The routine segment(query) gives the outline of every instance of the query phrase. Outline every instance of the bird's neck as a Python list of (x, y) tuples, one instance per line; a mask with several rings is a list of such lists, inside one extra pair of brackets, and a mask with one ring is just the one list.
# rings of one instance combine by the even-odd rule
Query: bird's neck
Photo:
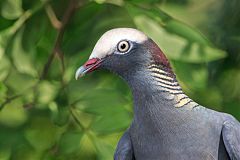
[[(142, 102), (141, 104), (147, 103), (148, 101), (151, 102), (147, 104), (150, 104), (155, 103), (154, 107), (162, 108), (166, 108), (167, 107), (172, 109), (177, 108), (181, 108), (183, 107), (192, 109), (198, 106), (198, 104), (196, 103), (186, 95), (183, 91), (176, 78), (176, 77), (171, 68), (164, 67), (163, 65), (155, 63), (150, 63), (152, 64), (147, 65), (146, 69), (143, 70), (145, 71), (140, 71), (134, 72), (135, 76), (131, 77), (130, 83), (129, 84), (132, 90), (134, 99), (136, 106), (138, 102)], [(166, 103), (171, 104), (167, 106), (163, 103)], [(151, 109), (151, 105), (148, 106), (148, 108)]]
[[(152, 64), (147, 65), (146, 69), (137, 71), (131, 74), (132, 76), (129, 78), (128, 83), (132, 91), (133, 96), (134, 100), (134, 121), (137, 121), (145, 126), (145, 127), (152, 126), (151, 124), (156, 124), (159, 126), (156, 128), (164, 128), (169, 125), (172, 125), (171, 122), (175, 121), (177, 116), (180, 119), (186, 116), (183, 110), (191, 110), (199, 105), (189, 98), (182, 90), (174, 74), (171, 70), (160, 65), (155, 63), (150, 63)], [(182, 121), (178, 120), (178, 123), (176, 123), (176, 127)], [(154, 128), (148, 128), (151, 130)]]

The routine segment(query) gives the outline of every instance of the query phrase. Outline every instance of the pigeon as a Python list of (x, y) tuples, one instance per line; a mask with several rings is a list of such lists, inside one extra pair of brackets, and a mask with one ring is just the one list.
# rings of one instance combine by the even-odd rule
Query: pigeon
[(229, 160), (240, 160), (240, 124), (234, 117), (229, 114), (218, 112), (204, 107), (195, 102), (184, 93), (167, 58), (155, 42), (144, 33), (134, 28), (116, 28), (110, 30), (103, 34), (96, 44), (87, 62), (76, 71), (75, 79), (77, 79), (97, 69), (106, 69), (120, 76), (128, 85), (131, 90), (134, 101), (134, 114), (132, 122), (119, 141), (114, 156), (114, 160)]

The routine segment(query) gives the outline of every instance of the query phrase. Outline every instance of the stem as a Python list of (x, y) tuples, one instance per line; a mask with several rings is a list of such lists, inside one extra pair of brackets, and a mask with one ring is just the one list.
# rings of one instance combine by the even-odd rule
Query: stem
[(60, 58), (61, 63), (63, 71), (64, 73), (64, 55), (60, 48), (61, 43), (63, 39), (64, 31), (65, 33), (65, 28), (70, 19), (74, 12), (76, 8), (77, 3), (78, 5), (78, 0), (70, 0), (69, 4), (66, 10), (60, 23), (61, 23), (61, 26), (58, 31), (54, 46), (52, 51), (48, 58), (48, 60), (46, 64), (45, 63), (44, 68), (40, 77), (41, 80), (45, 78), (48, 73), (50, 67), (56, 55)]
[(16, 96), (8, 97), (7, 97), (5, 101), (0, 105), (0, 112), (5, 106), (6, 105), (16, 99), (20, 97), (22, 95), (14, 95)]
[(48, 1), (44, 1), (46, 2), (40, 3), (42, 4), (32, 9), (30, 9), (24, 12), (19, 18), (13, 25), (10, 30), (10, 33), (13, 34), (17, 32), (21, 27), (32, 15), (40, 10)]
[(80, 121), (74, 113), (74, 111), (73, 106), (70, 106), (70, 112), (72, 116), (75, 121), (79, 126), (83, 132), (87, 135), (92, 142), (96, 150), (99, 152), (98, 146), (97, 145), (95, 141), (96, 136), (93, 134), (92, 133), (89, 129), (84, 127)]
[(49, 4), (45, 6), (45, 9), (51, 23), (54, 28), (58, 30), (61, 28), (62, 24), (58, 19), (56, 15), (53, 10), (52, 6)]
[(69, 111), (70, 109), (70, 113), (77, 124), (78, 124), (82, 131), (85, 131), (86, 129), (77, 117), (74, 112), (74, 110), (72, 106), (71, 105)]

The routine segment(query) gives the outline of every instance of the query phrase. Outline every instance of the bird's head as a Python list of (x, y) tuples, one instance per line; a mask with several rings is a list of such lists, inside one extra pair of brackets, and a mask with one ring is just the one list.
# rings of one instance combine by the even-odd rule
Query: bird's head
[(160, 64), (167, 68), (171, 69), (167, 59), (157, 45), (149, 38), (145, 34), (138, 30), (130, 28), (117, 28), (108, 31), (102, 35), (102, 36), (98, 41), (95, 46), (87, 62), (77, 70), (75, 77), (77, 79), (82, 76), (99, 68), (107, 69), (114, 72), (123, 77), (128, 74), (133, 74), (138, 71), (143, 70), (147, 66), (153, 63)]

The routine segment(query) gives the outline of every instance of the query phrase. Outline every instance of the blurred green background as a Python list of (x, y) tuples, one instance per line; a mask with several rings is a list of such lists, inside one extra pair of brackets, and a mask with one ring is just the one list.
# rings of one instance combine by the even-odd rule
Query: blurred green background
[(121, 135), (131, 122), (132, 116), (132, 98), (129, 88), (121, 79), (106, 71), (99, 71), (92, 73), (78, 81), (74, 80), (74, 74), (77, 68), (87, 60), (95, 43), (102, 34), (109, 29), (116, 27), (132, 27), (140, 29), (156, 41), (171, 61), (178, 78), (184, 90), (189, 96), (200, 104), (216, 110), (230, 113), (240, 120), (240, 0), (147, 0), (94, 0), (84, 1), (76, 0), (0, 0), (0, 160), (77, 160), (108, 160), (112, 159), (115, 147)]

